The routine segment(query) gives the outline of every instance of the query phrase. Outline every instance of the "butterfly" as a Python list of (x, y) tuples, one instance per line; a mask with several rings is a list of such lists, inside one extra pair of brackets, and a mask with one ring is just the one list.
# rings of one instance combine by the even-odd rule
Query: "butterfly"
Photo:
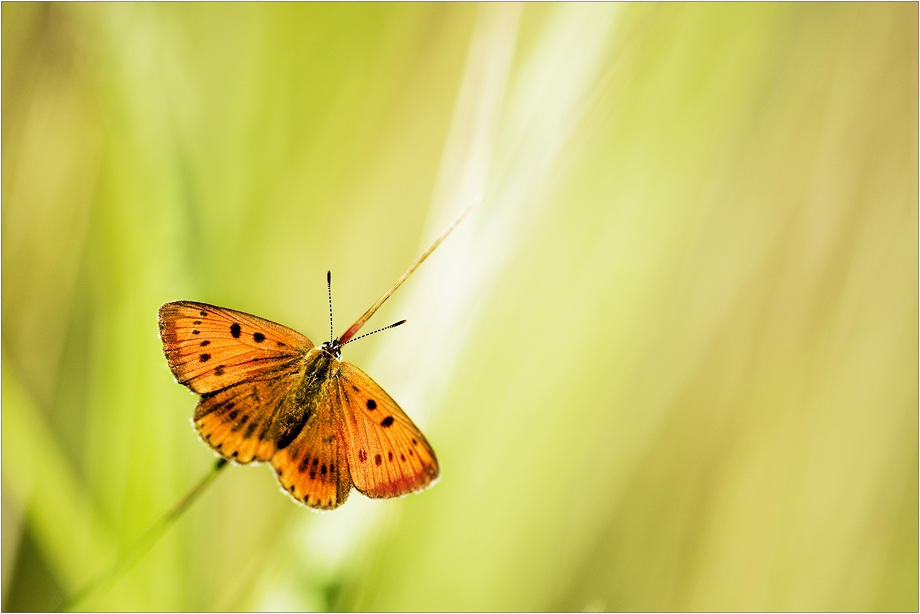
[[(159, 310), (159, 332), (167, 362), (177, 381), (201, 396), (192, 419), (200, 438), (222, 457), (240, 464), (271, 462), (282, 489), (297, 501), (317, 510), (331, 510), (343, 504), (353, 487), (370, 498), (392, 498), (423, 490), (438, 481), (440, 471), (435, 452), (419, 429), (388, 394), (358, 367), (341, 360), (341, 351), (379, 307), (437, 247), (473, 207), (469, 207), (375, 304), (338, 339), (333, 338), (319, 346), (297, 331), (251, 314), (199, 302), (179, 301), (163, 304)], [(331, 321), (331, 273), (327, 273)], [(403, 320), (362, 337), (403, 324)]]

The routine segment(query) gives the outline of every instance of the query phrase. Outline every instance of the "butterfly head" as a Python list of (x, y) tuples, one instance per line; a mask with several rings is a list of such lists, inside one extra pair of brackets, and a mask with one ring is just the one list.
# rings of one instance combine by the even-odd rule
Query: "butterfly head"
[(328, 353), (334, 357), (339, 360), (341, 359), (341, 346), (336, 339), (335, 341), (324, 342), (320, 347), (320, 349)]

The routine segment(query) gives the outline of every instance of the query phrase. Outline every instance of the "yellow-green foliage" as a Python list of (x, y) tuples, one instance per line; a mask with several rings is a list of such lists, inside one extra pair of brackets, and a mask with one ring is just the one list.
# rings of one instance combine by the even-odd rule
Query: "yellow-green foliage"
[(208, 472), (214, 458), (188, 425), (196, 399), (171, 379), (157, 336), (156, 308), (172, 299), (204, 301), (258, 314), (323, 341), (328, 336), (325, 272), (332, 269), (337, 333), (363, 313), (479, 190), (483, 203), (372, 320), (375, 328), (406, 317), (407, 325), (346, 347), (344, 358), (368, 372), (416, 419), (438, 452), (443, 478), (434, 489), (396, 501), (371, 501), (355, 494), (339, 511), (318, 515), (291, 504), (266, 467), (230, 467), (127, 575), (86, 608), (110, 610), (597, 610), (917, 610), (918, 602), (918, 4), (6, 4), (2, 5), (2, 341), (3, 611), (53, 608), (94, 579)]

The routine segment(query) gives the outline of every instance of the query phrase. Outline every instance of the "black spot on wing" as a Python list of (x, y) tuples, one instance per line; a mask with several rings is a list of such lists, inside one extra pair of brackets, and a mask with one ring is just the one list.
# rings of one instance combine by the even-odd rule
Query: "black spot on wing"
[(255, 334), (254, 332), (253, 338), (256, 343), (260, 343), (265, 340), (265, 336), (261, 333), (260, 332), (256, 332)]
[(384, 427), (388, 427), (392, 425), (394, 421), (394, 419), (392, 416), (388, 416), (382, 420), (380, 424)]
[(231, 335), (235, 338), (239, 338), (241, 333), (241, 328), (239, 324), (237, 323), (233, 323), (230, 328)]
[(370, 410), (374, 410), (377, 406), (376, 402), (374, 400), (370, 399), (366, 402), (366, 407)]

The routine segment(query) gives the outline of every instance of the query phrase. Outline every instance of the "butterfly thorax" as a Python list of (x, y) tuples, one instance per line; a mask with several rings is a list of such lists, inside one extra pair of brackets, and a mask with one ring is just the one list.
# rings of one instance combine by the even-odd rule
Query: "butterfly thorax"
[(337, 356), (325, 348), (326, 344), (318, 348), (314, 347), (307, 352), (303, 359), (300, 371), (300, 382), (294, 393), (301, 398), (309, 398), (321, 393), (323, 388), (338, 375), (340, 362)]

